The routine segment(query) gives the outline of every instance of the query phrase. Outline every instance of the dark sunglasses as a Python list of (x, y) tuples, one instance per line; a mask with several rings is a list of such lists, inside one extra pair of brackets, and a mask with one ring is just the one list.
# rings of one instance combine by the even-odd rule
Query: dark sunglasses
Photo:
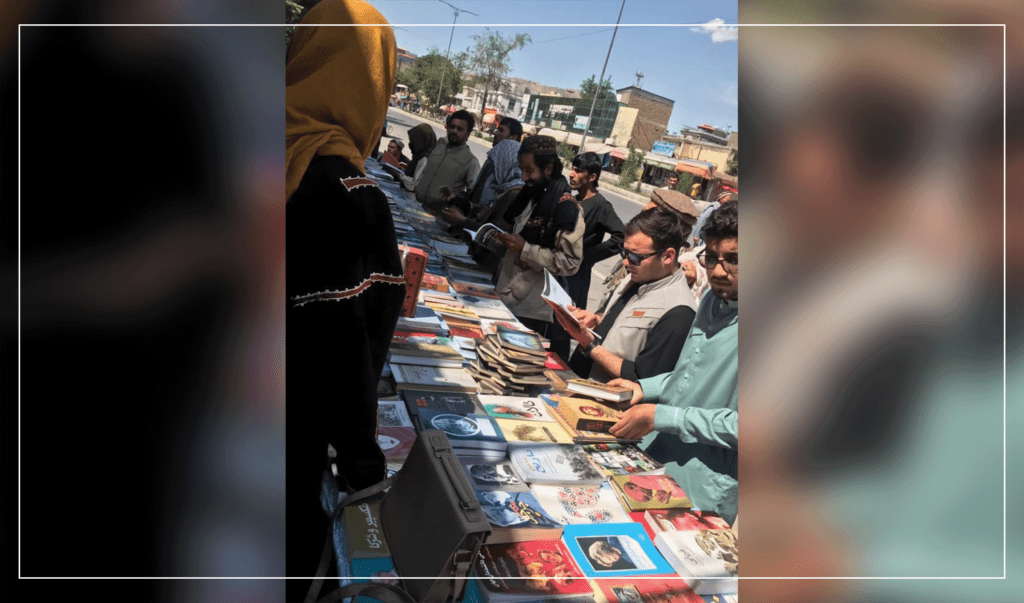
[(621, 257), (627, 260), (632, 266), (640, 265), (645, 259), (662, 253), (664, 249), (641, 255), (641, 254), (632, 253), (622, 249), (620, 252)]

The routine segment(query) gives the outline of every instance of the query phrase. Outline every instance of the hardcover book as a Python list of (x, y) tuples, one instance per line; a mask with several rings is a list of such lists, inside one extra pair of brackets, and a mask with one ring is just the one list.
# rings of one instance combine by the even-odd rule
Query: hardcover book
[(588, 399), (562, 396), (555, 410), (559, 413), (569, 426), (576, 430), (580, 430), (601, 433), (607, 433), (621, 418), (622, 412)]
[(682, 489), (670, 475), (619, 475), (610, 477), (611, 482), (624, 505), (631, 511), (652, 509), (691, 508), (693, 505)]
[(622, 387), (612, 386), (589, 379), (573, 379), (567, 381), (567, 390), (610, 403), (616, 408), (620, 410), (624, 410), (628, 407), (632, 397), (632, 390)]
[(567, 444), (548, 444), (544, 445), (516, 447), (510, 451), (510, 458), (519, 474), (529, 483), (554, 484), (598, 484), (604, 481), (604, 476), (593, 464), (580, 446)]
[(546, 357), (546, 351), (539, 336), (533, 333), (526, 333), (508, 328), (499, 324), (496, 333), (501, 347), (540, 357), (542, 363)]
[(493, 490), (473, 490), (480, 504), (491, 525), (492, 533), (487, 539), (488, 544), (556, 539), (562, 535), (562, 526), (546, 512), (530, 492)]
[(553, 444), (557, 443), (566, 444), (573, 444), (572, 437), (556, 423), (552, 421), (546, 422), (531, 420), (496, 418), (495, 420), (509, 444), (522, 445)]
[(516, 543), (485, 545), (481, 547), (478, 557), (474, 565), (474, 573), (478, 578), (478, 583), (486, 601), (493, 603), (520, 601), (591, 601), (593, 596), (593, 590), (561, 540), (553, 539)]
[(589, 454), (591, 459), (597, 467), (608, 475), (657, 475), (664, 474), (665, 468), (663, 464), (653, 459), (633, 444), (602, 443), (583, 445), (583, 449)]
[(738, 586), (738, 550), (736, 534), (731, 530), (698, 530), (694, 531), (676, 531), (659, 533), (655, 540), (655, 544), (676, 571), (697, 594), (736, 593)]
[(421, 281), (427, 261), (427, 254), (421, 250), (410, 246), (399, 245), (399, 251), (402, 257), (403, 271), (405, 280), (406, 294), (401, 309), (401, 316), (410, 317), (414, 315)]
[(537, 500), (557, 522), (563, 525), (578, 524), (627, 523), (632, 520), (622, 506), (609, 484), (605, 483), (586, 485), (534, 485), (531, 490)]
[(662, 575), (674, 575), (673, 567), (664, 559), (641, 526), (634, 523), (619, 523), (615, 524), (581, 525), (565, 525), (563, 536), (568, 549), (586, 576), (591, 577), (612, 577)]

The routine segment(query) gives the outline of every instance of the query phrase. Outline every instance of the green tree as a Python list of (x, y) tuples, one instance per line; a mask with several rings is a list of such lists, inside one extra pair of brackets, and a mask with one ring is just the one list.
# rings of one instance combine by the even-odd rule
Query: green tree
[(738, 176), (738, 160), (732, 160), (727, 162), (725, 173), (731, 176)]
[(580, 97), (587, 102), (587, 107), (597, 95), (599, 101), (614, 99), (615, 94), (611, 84), (610, 77), (602, 81), (600, 87), (596, 84), (596, 77), (592, 75), (581, 83), (580, 90)]
[(564, 141), (559, 143), (559, 153), (563, 159), (564, 167), (570, 167), (576, 156), (576, 153), (571, 145)]
[(528, 34), (520, 33), (507, 38), (499, 32), (493, 32), (488, 29), (486, 34), (472, 36), (476, 44), (466, 51), (469, 68), (476, 72), (478, 83), (482, 81), (484, 88), (482, 108), (487, 108), (487, 101), (490, 91), (497, 90), (507, 85), (502, 79), (511, 71), (510, 54), (514, 51), (522, 48), (532, 40)]
[(638, 172), (642, 170), (643, 162), (643, 152), (630, 145), (628, 154), (623, 163), (620, 174), (620, 185), (625, 188), (629, 188), (633, 183), (639, 181), (639, 176)]
[(679, 173), (679, 181), (675, 189), (676, 190), (685, 194), (689, 195), (690, 190), (695, 179), (693, 174), (686, 172)]
[(466, 59), (464, 53), (458, 53), (450, 59), (446, 58), (437, 48), (431, 48), (426, 55), (419, 57), (413, 66), (404, 69), (398, 73), (397, 82), (409, 87), (410, 92), (415, 92), (423, 105), (434, 106), (440, 89), (440, 104), (449, 104), (454, 100), (454, 96), (461, 91), (463, 83), (462, 76)]

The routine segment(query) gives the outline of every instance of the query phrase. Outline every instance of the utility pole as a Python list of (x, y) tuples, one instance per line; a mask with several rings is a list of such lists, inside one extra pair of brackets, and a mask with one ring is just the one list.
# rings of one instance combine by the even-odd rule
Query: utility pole
[(440, 100), (447, 68), (450, 53), (450, 49), (454, 32), (454, 28), (460, 13), (467, 13), (475, 16), (479, 16), (478, 14), (459, 8), (443, 0), (438, 0), (452, 8), (454, 12), (454, 19), (447, 51), (446, 52), (446, 62), (443, 67), (441, 82), (439, 89), (436, 105), (438, 109), (440, 106)]
[(600, 77), (597, 83), (597, 91), (594, 96), (588, 117), (581, 140), (580, 147), (580, 153), (584, 152), (584, 146), (586, 141), (587, 133), (591, 126), (592, 119), (598, 96), (603, 96), (603, 88), (604, 76), (609, 58), (611, 53), (618, 27), (625, 4), (625, 0), (623, 0), (613, 34), (602, 70)]

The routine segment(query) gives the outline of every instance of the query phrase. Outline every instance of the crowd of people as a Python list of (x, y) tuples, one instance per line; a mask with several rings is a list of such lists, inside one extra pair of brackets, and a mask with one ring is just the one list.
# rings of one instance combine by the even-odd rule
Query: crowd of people
[[(504, 253), (474, 247), (474, 258), (491, 272), (501, 300), (523, 325), (543, 335), (578, 375), (632, 389), (632, 405), (611, 431), (621, 438), (641, 439), (644, 451), (663, 463), (699, 509), (715, 511), (732, 524), (737, 515), (738, 377), (738, 208), (735, 195), (720, 198), (701, 214), (687, 195), (668, 189), (655, 190), (644, 210), (624, 225), (598, 189), (602, 161), (594, 153), (582, 153), (565, 167), (553, 137), (523, 137), (523, 126), (513, 118), (502, 118), (483, 167), (466, 144), (476, 125), (472, 114), (458, 110), (447, 117), (444, 138), (438, 140), (426, 123), (408, 130), (408, 144), (392, 138), (380, 161), (399, 171), (400, 180), (425, 210), (447, 223), (453, 236), (492, 222), (504, 232), (494, 236)], [(308, 575), (308, 560), (291, 564), (293, 547), (308, 547), (310, 517), (317, 513), (320, 478), (328, 442), (337, 450), (339, 477), (354, 489), (383, 479), (385, 463), (375, 440), (376, 391), (404, 292), (401, 264), (387, 198), (364, 173), (363, 164), (377, 146), (394, 84), (395, 44), (391, 29), (372, 7), (349, 0), (326, 0), (309, 12), (303, 23), (368, 23), (381, 27), (301, 27), (295, 34), (287, 62), (287, 438), (289, 575)], [(541, 296), (546, 271), (561, 279), (573, 301), (572, 315), (595, 334), (577, 331), (575, 354), (571, 354), (570, 324), (561, 324)], [(623, 260), (603, 284), (607, 292), (598, 307), (587, 308), (593, 264), (618, 254)]]

